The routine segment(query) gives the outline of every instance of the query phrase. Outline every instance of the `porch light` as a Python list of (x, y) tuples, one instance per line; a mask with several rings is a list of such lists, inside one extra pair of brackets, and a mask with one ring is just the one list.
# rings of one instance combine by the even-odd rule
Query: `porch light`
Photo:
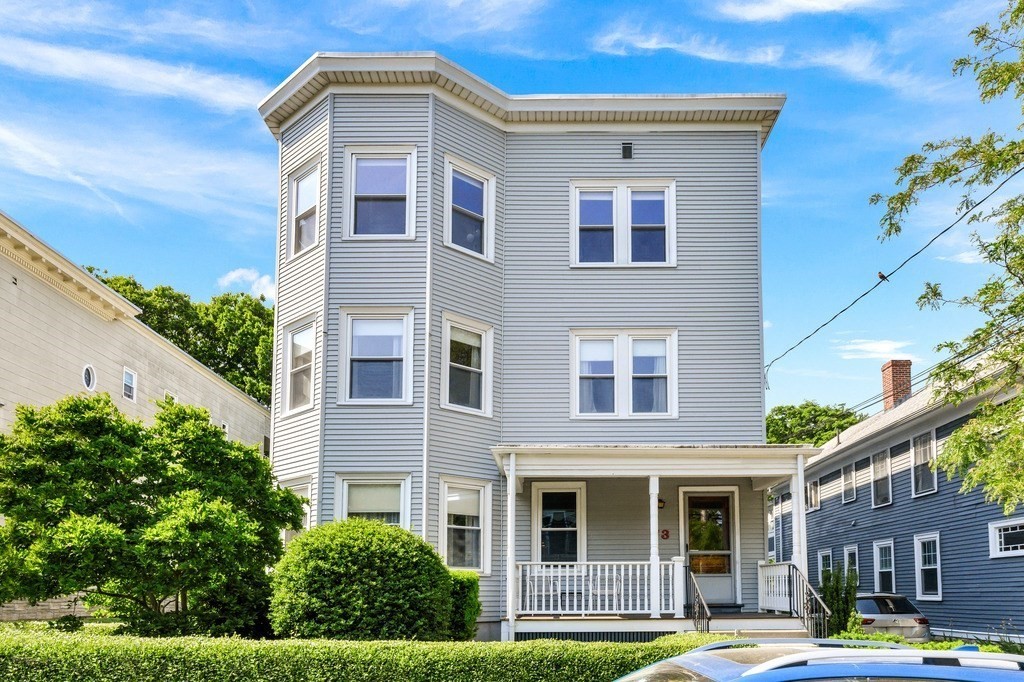
[(666, 501), (663, 499), (659, 497), (658, 500), (658, 509), (664, 509), (666, 505)]

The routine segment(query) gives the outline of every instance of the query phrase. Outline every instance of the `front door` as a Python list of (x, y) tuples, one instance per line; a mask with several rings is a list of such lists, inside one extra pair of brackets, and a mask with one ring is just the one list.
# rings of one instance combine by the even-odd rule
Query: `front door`
[(721, 488), (680, 488), (683, 554), (708, 604), (737, 604), (736, 581), (739, 569), (737, 563), (736, 492)]

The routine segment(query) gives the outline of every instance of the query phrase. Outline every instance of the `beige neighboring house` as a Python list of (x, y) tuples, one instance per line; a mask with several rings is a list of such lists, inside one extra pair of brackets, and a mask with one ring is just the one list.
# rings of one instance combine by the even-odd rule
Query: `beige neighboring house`
[[(74, 393), (108, 392), (124, 414), (149, 421), (157, 413), (156, 401), (169, 395), (178, 401), (208, 408), (214, 423), (221, 426), (231, 439), (258, 446), (265, 455), (269, 454), (270, 417), (266, 408), (137, 319), (139, 309), (0, 211), (0, 408), (0, 432), (9, 432), (18, 404), (45, 405)], [(58, 600), (31, 607), (21, 602), (0, 606), (0, 620), (51, 618), (69, 613), (66, 602)]]

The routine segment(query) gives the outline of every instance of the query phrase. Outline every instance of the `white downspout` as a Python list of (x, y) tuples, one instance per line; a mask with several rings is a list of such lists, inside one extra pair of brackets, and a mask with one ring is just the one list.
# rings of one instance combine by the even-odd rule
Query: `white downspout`
[(515, 618), (517, 603), (516, 585), (517, 581), (517, 569), (515, 560), (516, 518), (516, 455), (513, 451), (509, 455), (507, 477), (507, 548), (506, 571), (506, 609), (508, 620), (508, 640), (515, 641)]

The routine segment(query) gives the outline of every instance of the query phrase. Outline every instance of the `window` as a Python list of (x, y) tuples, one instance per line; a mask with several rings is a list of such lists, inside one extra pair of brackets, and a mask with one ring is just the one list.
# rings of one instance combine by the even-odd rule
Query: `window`
[(312, 381), (313, 373), (313, 362), (315, 335), (315, 325), (310, 321), (298, 327), (287, 333), (287, 411), (291, 412), (311, 406), (313, 399)]
[(493, 260), (495, 186), (494, 175), (476, 166), (445, 156), (446, 182), (445, 244), (452, 247), (489, 260)]
[(178, 397), (173, 393), (165, 389), (164, 396), (164, 401), (170, 404), (178, 403)]
[(612, 182), (600, 180), (572, 182), (573, 255), (571, 264), (579, 266), (635, 265), (675, 265), (675, 182), (656, 180)]
[(561, 483), (534, 483), (532, 490), (532, 554), (535, 561), (558, 563), (586, 562), (586, 489), (584, 481)]
[(874, 592), (894, 593), (896, 589), (895, 582), (894, 557), (894, 547), (892, 539), (884, 541), (877, 541), (873, 543), (875, 578)]
[(311, 515), (310, 503), (311, 493), (311, 483), (307, 480), (299, 481), (282, 482), (281, 487), (289, 490), (298, 496), (303, 499), (302, 509), (303, 513), (301, 524), (300, 530), (283, 529), (281, 535), (283, 544), (287, 547), (290, 542), (304, 531), (310, 529)]
[(136, 401), (137, 387), (137, 373), (125, 367), (123, 371), (123, 389), (122, 391), (123, 397), (134, 402)]
[(349, 209), (346, 225), (348, 238), (378, 239), (383, 238), (415, 238), (415, 147), (349, 147), (347, 152), (348, 186), (349, 201), (345, 202)]
[(481, 323), (448, 313), (443, 313), (444, 327), (443, 348), (445, 369), (442, 375), (442, 406), (463, 411), (469, 411), (491, 416), (491, 402), (492, 328)]
[(90, 365), (84, 365), (82, 372), (82, 380), (85, 388), (90, 391), (94, 391), (96, 386), (96, 374), (94, 368)]
[(775, 523), (776, 513), (774, 507), (768, 512), (767, 535), (767, 546), (768, 560), (772, 562), (779, 561), (776, 552), (776, 534)]
[(860, 583), (859, 556), (858, 545), (849, 545), (844, 547), (844, 569), (847, 574), (852, 572), (857, 574), (857, 585), (861, 584)]
[(812, 481), (808, 481), (805, 485), (805, 511), (811, 511), (816, 510), (820, 508), (820, 478)]
[(935, 457), (934, 441), (932, 432), (927, 432), (913, 438), (912, 445), (912, 459), (913, 463), (912, 482), (912, 493), (914, 497), (936, 492), (937, 488), (937, 472), (933, 468)]
[(490, 574), (491, 548), (490, 528), (491, 524), (491, 483), (469, 479), (441, 478), (441, 516), (444, 526), (441, 536), (441, 553), (450, 567), (476, 570), (486, 574)]
[(318, 164), (305, 166), (291, 176), (289, 183), (290, 201), (290, 226), (289, 255), (294, 256), (300, 254), (316, 244), (318, 239), (318, 210), (320, 187), (320, 169)]
[(270, 459), (271, 455), (271, 441), (269, 436), (264, 436), (263, 439), (262, 453), (265, 458)]
[(825, 574), (832, 572), (832, 556), (831, 549), (821, 550), (817, 553), (818, 564), (818, 569), (819, 587), (824, 583)]
[(677, 408), (676, 369), (676, 335), (675, 331), (655, 330), (621, 331), (616, 330), (578, 330), (573, 332), (573, 417), (585, 418), (668, 417), (675, 415)]
[(339, 476), (340, 497), (337, 517), (341, 519), (356, 517), (379, 521), (386, 524), (409, 528), (409, 500), (410, 476), (406, 474), (345, 474)]
[(990, 558), (1018, 556), (1024, 556), (1024, 518), (1019, 518), (1006, 521), (997, 521), (989, 524), (989, 540)]
[(844, 504), (856, 500), (857, 485), (856, 480), (856, 466), (853, 462), (842, 467), (842, 501)]
[(346, 354), (344, 370), (344, 402), (355, 403), (398, 403), (411, 404), (411, 345), (412, 311), (408, 308), (379, 308), (375, 309), (348, 309), (343, 311), (346, 319)]
[(940, 601), (942, 597), (940, 561), (940, 546), (938, 533), (929, 533), (914, 536), (915, 550), (915, 567), (917, 599), (921, 600)]
[(225, 435), (226, 436), (228, 436), (229, 432), (229, 426), (227, 422), (221, 422), (221, 429)]
[(887, 505), (892, 503), (891, 480), (891, 468), (889, 451), (883, 451), (872, 455), (872, 507), (878, 507)]

